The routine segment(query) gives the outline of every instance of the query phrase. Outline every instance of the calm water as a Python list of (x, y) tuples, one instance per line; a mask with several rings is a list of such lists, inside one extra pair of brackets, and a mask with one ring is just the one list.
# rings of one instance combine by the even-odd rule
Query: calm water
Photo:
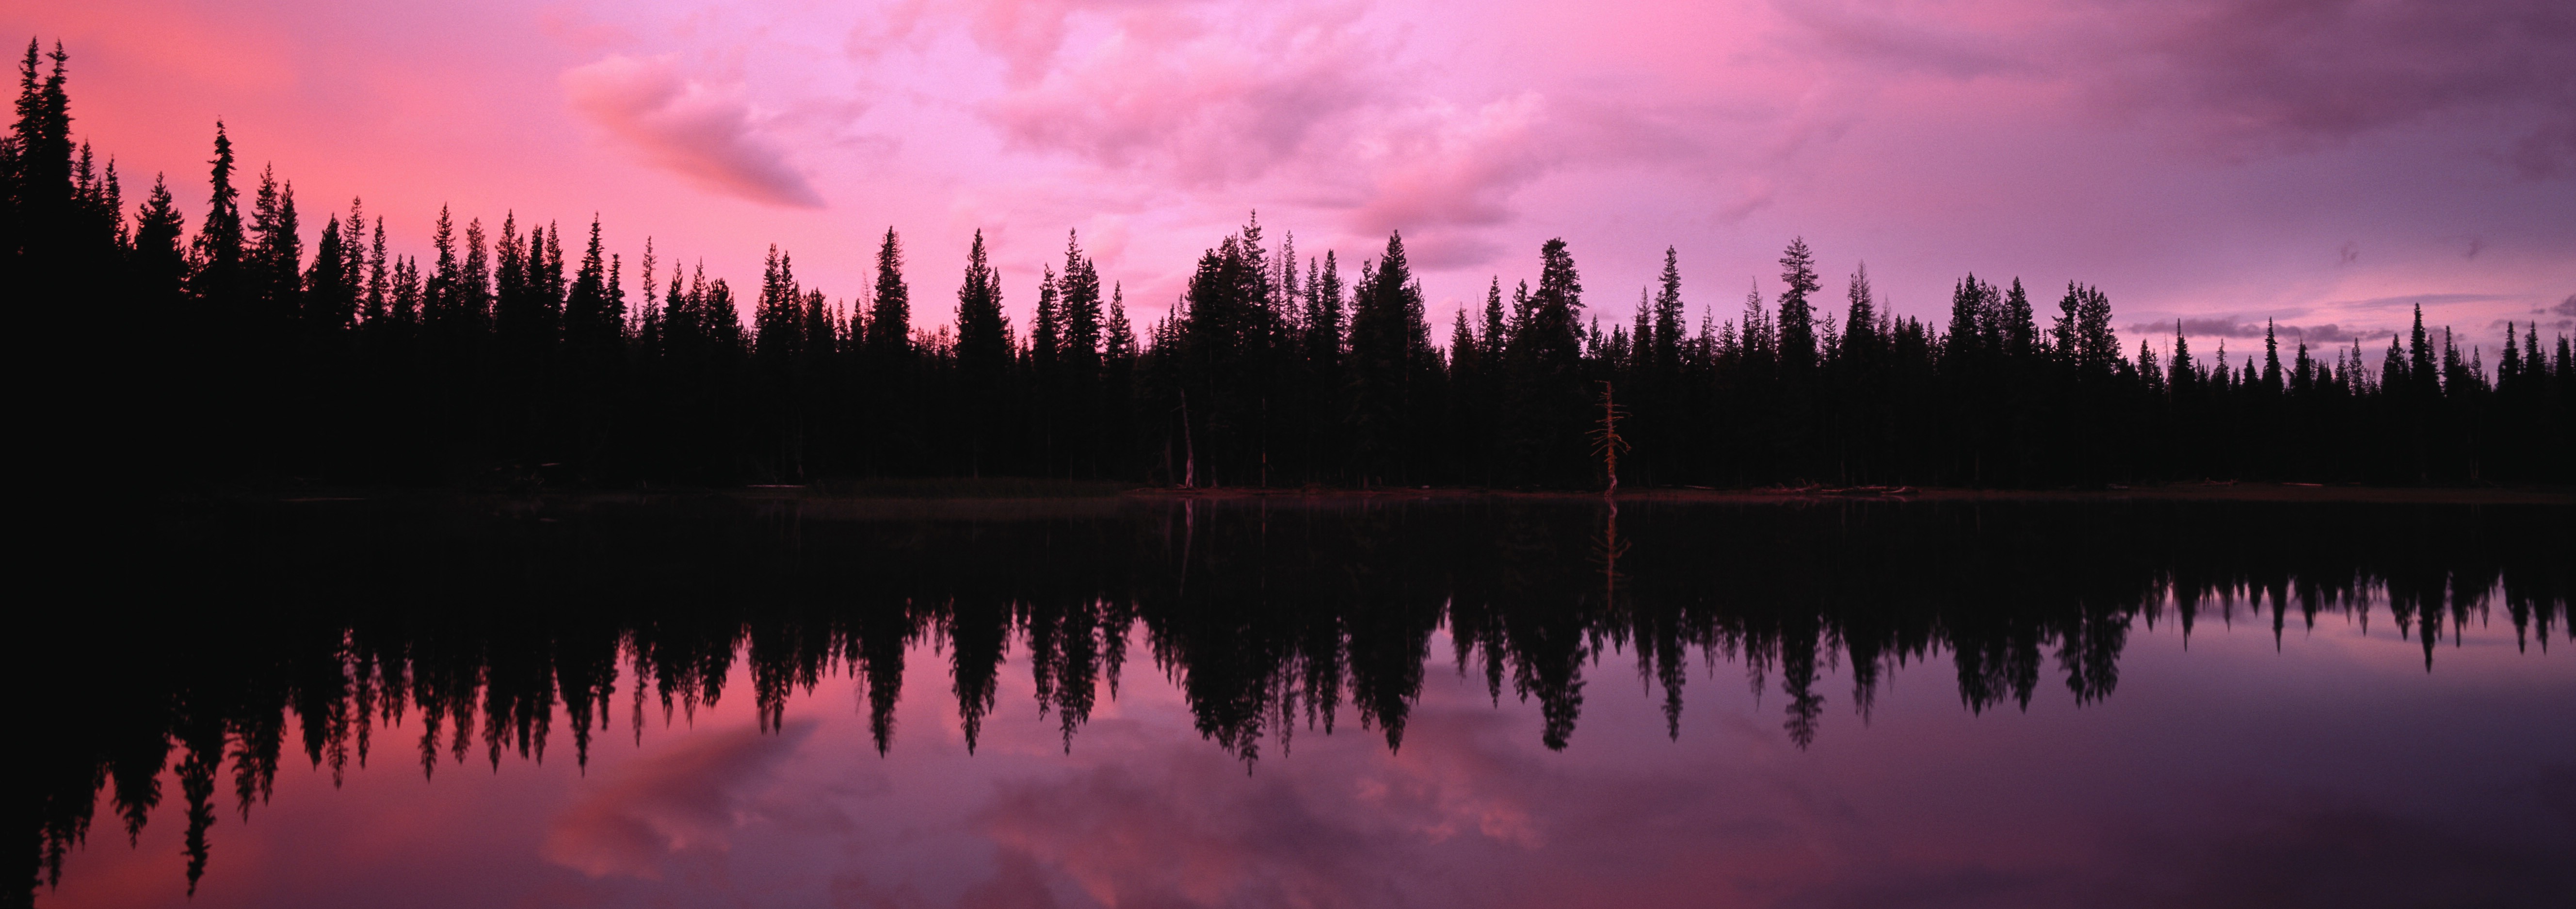
[(1535, 501), (874, 503), (708, 499), (566, 502), (310, 502), (201, 508), (98, 545), (128, 559), (53, 620), (17, 619), (36, 651), (20, 849), (46, 906), (2266, 906), (2576, 906), (2576, 663), (2567, 602), (2576, 574), (2571, 508), (2138, 503), (1698, 505)]

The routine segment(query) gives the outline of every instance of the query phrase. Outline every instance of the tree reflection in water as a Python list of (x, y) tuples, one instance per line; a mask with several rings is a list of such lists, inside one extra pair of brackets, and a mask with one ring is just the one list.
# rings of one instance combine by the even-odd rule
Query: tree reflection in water
[(1967, 711), (2028, 706), (2049, 677), (2082, 705), (2114, 694), (2125, 637), (2135, 624), (2268, 617), (2273, 633), (2381, 604), (2434, 664), (2440, 643), (2501, 607), (2523, 648), (2568, 640), (2569, 537), (2565, 508), (2141, 503), (1868, 503), (1723, 505), (1533, 499), (973, 503), (703, 499), (234, 505), (155, 521), (86, 600), (23, 609), (24, 698), (42, 745), (19, 773), (21, 860), (31, 887), (58, 878), (64, 853), (84, 839), (102, 790), (130, 839), (139, 835), (173, 763), (188, 817), (189, 882), (202, 876), (220, 800), (243, 818), (267, 796), (290, 747), (338, 780), (399, 726), (425, 775), (469, 757), (538, 759), (567, 732), (579, 763), (622, 706), (632, 735), (719, 700), (736, 659), (746, 660), (762, 730), (779, 729), (789, 695), (838, 672), (860, 681), (876, 749), (892, 748), (905, 659), (915, 643), (941, 641), (967, 746), (973, 750), (1010, 648), (1024, 646), (1041, 709), (1060, 723), (1067, 751), (1103, 695), (1114, 698), (1134, 640), (1183, 693), (1201, 735), (1249, 765), (1303, 727), (1332, 733), (1346, 711), (1397, 749), (1442, 628), (1456, 669), (1541, 708), (1543, 744), (1562, 749), (1577, 730), (1587, 675), (1618, 659), (1661, 688), (1668, 735), (1679, 736), (1689, 664), (1728, 662), (1786, 694), (1784, 733), (1805, 748), (1825, 720), (1819, 665), (1849, 667), (1852, 707), (1865, 718), (1887, 672), (1947, 654)]

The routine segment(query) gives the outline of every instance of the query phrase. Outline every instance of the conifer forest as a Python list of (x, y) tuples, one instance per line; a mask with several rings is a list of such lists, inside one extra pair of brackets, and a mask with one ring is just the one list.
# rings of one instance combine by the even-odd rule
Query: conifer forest
[[(40, 376), (33, 458), (66, 474), (187, 483), (284, 476), (412, 485), (507, 482), (716, 485), (897, 477), (1059, 477), (1189, 486), (1598, 488), (1608, 480), (1590, 439), (1608, 390), (1623, 414), (1626, 485), (1731, 487), (1810, 483), (2054, 487), (2203, 479), (2382, 484), (2547, 483), (2576, 477), (2576, 370), (2567, 338), (2528, 324), (2458, 331), (2423, 321), (2386, 341), (2317, 345), (2273, 335), (2256, 350), (2194, 350), (2182, 336), (2119, 338), (2109, 288), (1968, 274), (1954, 281), (1946, 319), (1892, 314), (1864, 271), (1827, 277), (1802, 239), (1779, 254), (1777, 294), (1754, 288), (1734, 318), (1690, 320), (1681, 257), (1667, 248), (1659, 282), (1634, 302), (1586, 288), (1574, 249), (1559, 239), (1540, 244), (1530, 276), (1494, 276), (1477, 308), (1435, 325), (1398, 233), (1377, 250), (1313, 254), (1252, 219), (1205, 250), (1169, 316), (1144, 322), (1071, 233), (1035, 287), (1004, 288), (980, 232), (967, 250), (913, 248), (891, 227), (874, 250), (797, 250), (798, 255), (873, 256), (875, 283), (838, 296), (800, 282), (791, 251), (773, 248), (756, 281), (707, 274), (677, 249), (609, 249), (596, 219), (440, 210), (425, 255), (407, 255), (360, 199), (317, 207), (213, 123), (205, 214), (189, 223), (163, 174), (133, 199), (109, 152), (76, 139), (64, 51), (29, 44), (13, 124), (0, 150), (0, 286), (11, 289), (22, 361)], [(1035, 298), (1030, 325), (1005, 317), (1005, 293)]]
[(1431, 2), (288, 3), (90, 0), (0, 8), (29, 41), (0, 143), (0, 269), (34, 539), (0, 644), (24, 756), (4, 774), (0, 909), (547, 906), (1214, 907), (2576, 907), (2576, 218), (2576, 70), (2576, 2), (1913, 3)]

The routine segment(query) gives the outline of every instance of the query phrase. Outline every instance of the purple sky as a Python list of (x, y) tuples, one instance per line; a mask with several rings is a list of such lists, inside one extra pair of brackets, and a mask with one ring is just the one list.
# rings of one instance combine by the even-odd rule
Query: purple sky
[(75, 132), (117, 157), (132, 198), (164, 171), (195, 222), (213, 121), (222, 116), (245, 157), (294, 180), (311, 231), (355, 194), (388, 220), (398, 251), (420, 252), (442, 201), (463, 217), (606, 221), (609, 242), (632, 263), (645, 241), (739, 283), (754, 280), (768, 243), (789, 249), (805, 282), (839, 299), (860, 293), (875, 236), (892, 224), (906, 236), (917, 323), (945, 321), (971, 231), (994, 240), (1011, 306), (1024, 323), (1038, 271), (1073, 228), (1144, 319), (1172, 303), (1194, 258), (1257, 208), (1272, 238), (1293, 230), (1301, 253), (1369, 257), (1401, 228), (1440, 322), (1488, 282), (1532, 277), (1539, 243), (1563, 235), (1581, 264), (1593, 314), (1625, 319), (1668, 244), (1678, 247), (1692, 309), (1736, 313), (1751, 282), (1775, 291), (1778, 249), (1799, 234), (1818, 250), (1832, 292), (1861, 260), (1901, 313), (1936, 316), (1959, 274), (2025, 279), (2048, 302), (2070, 278), (2107, 289), (2123, 329), (2182, 318), (2199, 337), (2259, 335), (2264, 318), (2304, 328), (2312, 341), (2386, 334), (2414, 303), (2488, 347), (2505, 319), (2576, 330), (2576, 7), (2561, 0), (2176, 2), (1346, 3), (1036, 0), (841, 2), (169, 2), (0, 0), (0, 35), (60, 37), (72, 53)]
[(1441, 635), (1399, 752), (1344, 709), (1334, 733), (1303, 727), (1248, 769), (1199, 733), (1181, 690), (1134, 635), (1121, 683), (1066, 750), (1056, 717), (1039, 716), (1026, 648), (1014, 648), (977, 753), (965, 753), (947, 657), (926, 641), (912, 648), (892, 750), (881, 758), (869, 742), (864, 695), (843, 675), (791, 696), (781, 733), (756, 731), (748, 661), (738, 661), (721, 702), (665, 722), (650, 709), (639, 741), (621, 704), (578, 770), (560, 717), (544, 763), (473, 754), (424, 780), (414, 753), (419, 719), (376, 730), (374, 760), (338, 786), (291, 750), (269, 801), (238, 817), (225, 776), (207, 878), (186, 896), (178, 779), (133, 846), (106, 807), (41, 904), (65, 909), (343, 906), (1150, 907), (1229, 906), (2278, 906), (2287, 892), (2336, 906), (2513, 903), (2538, 891), (2576, 821), (2576, 723), (2561, 722), (2576, 667), (2563, 650), (2517, 649), (2506, 622), (2471, 623), (2442, 645), (2432, 671), (2382, 604), (2367, 625), (2331, 614), (2275, 643), (2267, 619), (2227, 624), (2210, 603), (2187, 647), (2173, 620), (2130, 628), (2116, 694), (2080, 708), (2048, 668), (2030, 707), (1968, 712), (1948, 653), (1892, 670), (1868, 718), (1855, 709), (1846, 661), (1825, 667), (1823, 728), (1810, 750), (1788, 742), (1777, 674), (1758, 695), (1734, 658), (1691, 672), (1679, 739), (1667, 740), (1660, 695), (1619, 652), (1588, 668), (1582, 718), (1564, 752), (1541, 746), (1539, 706), (1453, 670)]

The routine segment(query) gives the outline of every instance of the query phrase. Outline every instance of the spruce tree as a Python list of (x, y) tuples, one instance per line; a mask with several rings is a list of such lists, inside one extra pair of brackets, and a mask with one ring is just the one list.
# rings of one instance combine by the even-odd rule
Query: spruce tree
[(155, 184), (137, 218), (131, 253), (131, 271), (138, 295), (146, 311), (139, 315), (157, 331), (177, 333), (178, 300), (184, 291), (188, 272), (186, 253), (181, 244), (185, 221), (163, 179), (156, 176)]
[(1874, 359), (1879, 346), (1877, 335), (1879, 319), (1874, 298), (1874, 290), (1870, 282), (1864, 262), (1856, 267), (1847, 284), (1847, 306), (1842, 347), (1846, 356), (1866, 361)]
[(577, 370), (593, 372), (603, 369), (618, 355), (625, 317), (621, 293), (614, 288), (608, 270), (599, 219), (595, 215), (589, 231), (587, 243), (564, 299), (564, 345)]
[(1036, 381), (1042, 386), (1053, 385), (1058, 379), (1057, 370), (1062, 354), (1062, 313), (1059, 305), (1057, 276), (1051, 264), (1044, 264), (1042, 271), (1029, 346), (1029, 354)]
[(975, 232), (968, 254), (968, 261), (957, 295), (955, 352), (962, 406), (955, 415), (962, 423), (963, 459), (971, 475), (980, 476), (988, 466), (1001, 464), (1002, 452), (993, 450), (1000, 437), (998, 429), (1010, 422), (1004, 412), (1004, 392), (1012, 357), (1008, 323), (1002, 309), (1003, 298), (997, 271), (991, 265), (981, 230)]
[[(63, 291), (60, 270), (72, 254), (70, 230), (74, 218), (75, 172), (66, 87), (66, 56), (59, 41), (49, 55), (40, 53), (40, 43), (31, 38), (21, 66), (21, 91), (16, 104), (16, 123), (7, 143), (5, 186), (0, 186), (0, 194), (8, 203), (8, 220), (0, 237), (0, 259), (26, 282), (45, 295)], [(47, 59), (51, 61), (50, 72), (40, 76)]]
[(246, 265), (258, 311), (255, 326), (273, 343), (285, 341), (299, 311), (302, 245), (291, 184), (280, 184), (271, 168), (264, 168), (255, 201), (251, 226), (251, 251)]
[(873, 307), (868, 320), (867, 348), (876, 358), (890, 362), (900, 358), (910, 350), (908, 288), (902, 277), (903, 260), (898, 235), (889, 226), (876, 259), (876, 278)]
[[(1681, 290), (1681, 277), (1678, 270), (1677, 248), (1668, 246), (1653, 309), (1652, 363), (1656, 374), (1668, 379), (1679, 374), (1685, 315), (1685, 307)], [(1499, 293), (1497, 286), (1489, 291), (1489, 306), (1498, 309)]]
[(1778, 300), (1779, 318), (1778, 324), (1781, 366), (1786, 375), (1800, 376), (1811, 370), (1816, 363), (1817, 351), (1813, 309), (1809, 296), (1821, 287), (1816, 271), (1812, 253), (1801, 238), (1794, 238), (1779, 261), (1784, 289)]
[(1404, 482), (1412, 478), (1407, 470), (1427, 472), (1425, 436), (1436, 393), (1437, 364), (1430, 343), (1420, 284), (1413, 278), (1399, 232), (1391, 235), (1383, 257), (1364, 278), (1355, 297), (1350, 330), (1350, 372), (1354, 445), (1364, 479)]
[(2265, 337), (2264, 342), (2265, 352), (2259, 380), (2266, 392), (2275, 395), (2280, 394), (2284, 389), (2283, 373), (2279, 353), (2276, 328), (2272, 320), (2267, 318)]
[(1581, 427), (1586, 425), (1587, 401), (1583, 360), (1582, 287), (1576, 266), (1564, 240), (1558, 237), (1542, 244), (1539, 283), (1519, 308), (1525, 315), (1514, 331), (1504, 362), (1509, 386), (1506, 437), (1511, 479), (1519, 483), (1582, 483), (1589, 470), (1583, 451)]
[(303, 319), (307, 336), (321, 338), (348, 330), (356, 321), (359, 288), (349, 283), (349, 259), (362, 258), (347, 240), (337, 215), (328, 220), (316, 246), (314, 261), (304, 276)]
[(2016, 361), (2028, 360), (2037, 353), (2035, 312), (2020, 279), (2016, 276), (2004, 296), (2002, 304), (2002, 331), (2003, 351), (2007, 357)]
[(235, 169), (235, 156), (223, 123), (216, 122), (215, 157), (211, 160), (209, 208), (192, 243), (192, 292), (208, 306), (228, 316), (239, 315), (245, 235), (238, 208), (238, 191), (230, 182)]
[(1100, 281), (1096, 266), (1084, 253), (1076, 234), (1069, 231), (1064, 269), (1056, 282), (1062, 323), (1062, 349), (1067, 371), (1079, 381), (1096, 376), (1101, 356), (1102, 324)]

